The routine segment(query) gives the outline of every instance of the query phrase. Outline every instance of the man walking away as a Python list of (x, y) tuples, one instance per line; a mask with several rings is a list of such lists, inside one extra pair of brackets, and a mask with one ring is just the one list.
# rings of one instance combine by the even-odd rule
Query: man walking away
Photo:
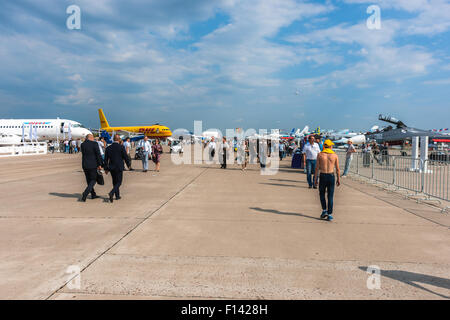
[(279, 156), (281, 162), (285, 156), (285, 145), (283, 141), (280, 141), (279, 144)]
[(105, 153), (105, 165), (106, 173), (111, 172), (113, 187), (109, 194), (109, 199), (112, 204), (113, 201), (113, 197), (115, 194), (116, 200), (121, 200), (119, 187), (120, 188), (123, 180), (124, 162), (126, 162), (127, 166), (130, 167), (130, 161), (124, 146), (120, 144), (120, 137), (117, 133), (114, 137), (114, 140), (112, 144), (106, 148)]
[(214, 159), (216, 146), (215, 139), (216, 138), (212, 137), (208, 144), (210, 159), (212, 161)]
[[(308, 139), (309, 143), (306, 144), (303, 149), (303, 155), (304, 153), (303, 162), (305, 169), (306, 167), (307, 174), (307, 178), (308, 184), (310, 189), (314, 187), (316, 189), (317, 187), (313, 185), (312, 173), (315, 174), (316, 168), (316, 163), (318, 154), (320, 153), (320, 149), (319, 145), (315, 142), (315, 137), (311, 135)], [(314, 175), (314, 179), (317, 177)]]
[[(314, 181), (314, 185), (317, 186), (317, 178), (320, 171), (319, 192), (322, 209), (321, 220), (326, 218), (329, 222), (333, 220), (333, 204), (335, 184), (340, 187), (340, 173), (338, 157), (332, 149), (334, 143), (330, 140), (326, 140), (324, 143), (324, 149), (318, 156)], [(326, 201), (325, 195), (327, 192), (327, 199)], [(336, 169), (336, 177), (334, 172)], [(327, 205), (327, 201), (328, 199), (328, 208)]]
[(142, 154), (143, 172), (147, 172), (148, 170), (148, 163), (149, 157), (151, 154), (151, 145), (149, 141), (147, 136), (146, 135), (142, 141), (142, 146), (141, 144), (142, 150)]
[(129, 164), (130, 164), (128, 168), (131, 171), (133, 171), (133, 168), (131, 166), (131, 144), (129, 136), (125, 141), (123, 145), (125, 147), (126, 153), (129, 159)]
[(348, 140), (348, 147), (346, 153), (346, 159), (344, 172), (342, 176), (345, 177), (346, 177), (350, 168), (351, 163), (353, 154), (354, 153), (356, 152), (355, 148), (353, 145), (353, 144), (352, 140)]
[(87, 183), (87, 187), (82, 195), (81, 201), (85, 202), (87, 197), (90, 192), (92, 199), (98, 198), (95, 192), (94, 187), (96, 183), (97, 177), (97, 170), (100, 170), (102, 165), (102, 157), (101, 159), (98, 143), (94, 141), (94, 138), (92, 134), (87, 134), (85, 141), (81, 144), (82, 160), (82, 167), (84, 171)]
[(229, 146), (227, 142), (226, 137), (223, 137), (222, 142), (220, 146), (221, 153), (222, 157), (221, 167), (222, 169), (226, 169), (227, 163), (226, 164), (227, 157), (227, 153)]

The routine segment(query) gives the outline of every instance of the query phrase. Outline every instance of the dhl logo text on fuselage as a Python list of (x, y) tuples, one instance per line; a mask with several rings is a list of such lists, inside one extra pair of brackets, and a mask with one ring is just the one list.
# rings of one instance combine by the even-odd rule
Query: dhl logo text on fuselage
[(156, 138), (166, 138), (172, 135), (171, 131), (168, 127), (160, 125), (142, 126), (133, 126), (113, 127), (109, 126), (108, 122), (104, 114), (102, 109), (99, 109), (99, 114), (101, 129), (106, 131), (110, 133), (111, 132), (125, 131), (128, 132), (140, 134), (144, 134), (149, 137)]

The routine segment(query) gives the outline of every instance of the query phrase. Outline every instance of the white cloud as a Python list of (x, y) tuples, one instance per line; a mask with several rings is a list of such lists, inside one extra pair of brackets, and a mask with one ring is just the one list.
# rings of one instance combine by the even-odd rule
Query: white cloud
[(78, 82), (83, 80), (81, 75), (79, 74), (75, 74), (73, 75), (68, 77), (68, 79), (69, 79), (73, 81)]
[(448, 79), (440, 79), (424, 81), (423, 83), (427, 85), (450, 85), (450, 78), (446, 78)]
[(93, 95), (92, 91), (88, 88), (84, 88), (80, 87), (80, 88), (73, 89), (71, 93), (67, 95), (57, 96), (55, 99), (55, 103), (59, 104), (68, 105), (82, 105), (82, 104), (86, 105), (86, 104), (90, 105), (96, 103), (96, 101), (93, 97)]

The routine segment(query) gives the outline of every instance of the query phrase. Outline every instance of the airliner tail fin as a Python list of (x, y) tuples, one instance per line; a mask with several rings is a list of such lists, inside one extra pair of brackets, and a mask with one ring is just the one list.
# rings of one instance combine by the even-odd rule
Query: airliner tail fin
[(102, 129), (109, 128), (109, 125), (104, 113), (102, 109), (98, 109), (99, 114), (100, 124)]

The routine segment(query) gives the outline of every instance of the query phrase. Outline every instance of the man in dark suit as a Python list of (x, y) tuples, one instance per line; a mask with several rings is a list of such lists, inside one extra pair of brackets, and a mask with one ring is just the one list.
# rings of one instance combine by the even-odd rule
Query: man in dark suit
[(102, 162), (98, 143), (94, 141), (94, 138), (92, 134), (87, 134), (85, 141), (81, 144), (82, 160), (82, 167), (84, 171), (87, 183), (87, 187), (82, 195), (81, 201), (85, 202), (90, 192), (92, 199), (99, 198), (96, 194), (94, 189), (97, 179), (97, 170), (101, 170)]
[(109, 194), (109, 198), (112, 203), (114, 194), (117, 200), (121, 199), (119, 189), (122, 183), (123, 177), (124, 165), (124, 161), (130, 168), (130, 159), (127, 154), (124, 146), (119, 143), (120, 139), (119, 135), (115, 134), (113, 144), (107, 147), (105, 151), (105, 165), (106, 173), (111, 172), (112, 180), (113, 184), (113, 188)]

